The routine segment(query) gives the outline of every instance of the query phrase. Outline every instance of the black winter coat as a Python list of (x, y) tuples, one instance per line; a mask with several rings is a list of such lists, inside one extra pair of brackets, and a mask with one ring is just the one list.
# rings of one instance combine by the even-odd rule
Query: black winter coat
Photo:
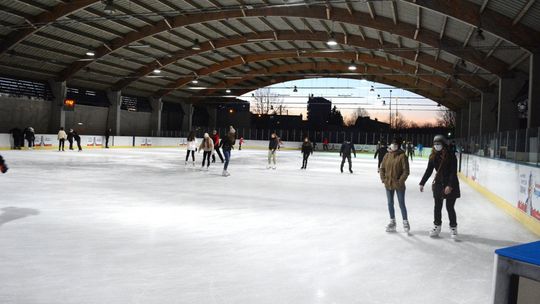
[(374, 158), (377, 158), (378, 155), (378, 161), (380, 167), (380, 163), (381, 164), (384, 157), (388, 152), (388, 148), (386, 147), (380, 147), (375, 153)]
[(269, 142), (269, 150), (276, 150), (278, 148), (279, 142), (277, 138), (277, 137), (275, 138), (271, 138)]
[(356, 152), (354, 146), (351, 142), (343, 142), (343, 143), (341, 146), (340, 152), (340, 156), (350, 156), (352, 151), (353, 154), (354, 153), (355, 158), (356, 156)]
[(304, 154), (313, 154), (313, 146), (311, 142), (303, 142), (301, 149), (301, 152)]
[[(433, 194), (434, 198), (460, 198), (460, 187), (457, 175), (457, 160), (456, 155), (447, 150), (447, 159), (445, 163), (441, 165), (441, 160), (442, 152), (436, 152), (434, 159), (430, 158), (426, 171), (420, 183), (423, 187), (435, 169), (437, 172), (432, 185)], [(451, 193), (447, 195), (444, 194), (444, 188), (449, 186), (453, 189)]]
[(225, 136), (221, 139), (219, 147), (222, 148), (223, 151), (231, 151), (235, 143), (235, 136), (230, 135), (226, 135), (228, 136)]
[(67, 140), (70, 142), (72, 142), (74, 138), (74, 132), (68, 132), (67, 135)]

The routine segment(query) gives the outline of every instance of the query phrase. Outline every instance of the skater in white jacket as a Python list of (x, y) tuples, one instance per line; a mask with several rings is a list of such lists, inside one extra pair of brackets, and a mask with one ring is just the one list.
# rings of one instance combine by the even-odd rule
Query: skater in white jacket
[(59, 142), (59, 152), (62, 151), (64, 151), (65, 140), (67, 139), (67, 135), (63, 127), (60, 127), (57, 138), (58, 138)]
[(195, 134), (193, 131), (189, 133), (187, 140), (187, 152), (185, 160), (185, 165), (187, 165), (190, 154), (191, 154), (192, 160), (192, 166), (196, 165), (195, 164), (195, 153), (197, 150), (198, 142), (195, 136)]

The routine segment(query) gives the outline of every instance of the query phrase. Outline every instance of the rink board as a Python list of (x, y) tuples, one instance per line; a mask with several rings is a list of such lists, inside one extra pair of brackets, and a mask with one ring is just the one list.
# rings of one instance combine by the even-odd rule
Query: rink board
[(487, 197), (498, 206), (514, 217), (529, 229), (540, 236), (540, 168), (477, 156), (464, 154), (462, 157), (461, 176), (467, 183)]

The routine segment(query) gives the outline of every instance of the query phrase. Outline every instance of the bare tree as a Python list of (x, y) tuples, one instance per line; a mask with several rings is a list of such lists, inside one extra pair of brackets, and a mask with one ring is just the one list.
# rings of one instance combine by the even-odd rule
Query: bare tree
[(438, 112), (437, 123), (439, 126), (447, 128), (452, 128), (455, 126), (456, 120), (456, 113), (453, 111), (447, 109), (445, 110), (441, 110)]
[(403, 129), (407, 129), (409, 127), (409, 123), (402, 115), (402, 114), (397, 113), (399, 114), (395, 114), (393, 118), (393, 128), (399, 130)]
[(253, 94), (254, 101), (251, 102), (251, 107), (253, 112), (257, 114), (282, 114), (286, 109), (283, 98), (276, 93), (272, 92), (270, 88), (263, 88), (256, 90)]
[(347, 116), (344, 120), (345, 127), (346, 126), (351, 126), (355, 125), (356, 122), (359, 117), (368, 117), (370, 116), (369, 112), (365, 109), (361, 107), (358, 107), (354, 112), (348, 115)]

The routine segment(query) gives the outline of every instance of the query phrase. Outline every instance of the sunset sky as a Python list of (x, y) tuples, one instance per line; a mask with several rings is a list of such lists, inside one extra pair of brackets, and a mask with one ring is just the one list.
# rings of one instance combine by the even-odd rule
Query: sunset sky
[[(381, 121), (388, 122), (390, 101), (392, 99), (392, 111), (395, 116), (396, 102), (399, 113), (407, 120), (413, 120), (420, 125), (427, 122), (432, 123), (436, 122), (438, 111), (447, 109), (443, 107), (437, 107), (437, 103), (432, 100), (402, 89), (370, 81), (332, 78), (316, 78), (312, 79), (297, 80), (273, 85), (269, 87), (273, 93), (279, 94), (287, 107), (288, 113), (297, 115), (301, 113), (306, 117), (307, 98), (311, 94), (326, 98), (332, 102), (342, 113), (344, 117), (356, 111), (359, 106), (366, 109), (372, 118), (377, 118)], [(252, 91), (240, 97), (245, 100), (253, 101)], [(293, 92), (294, 86), (297, 87), (298, 92)], [(370, 91), (372, 85), (375, 92)], [(383, 106), (383, 100), (387, 102)]]

